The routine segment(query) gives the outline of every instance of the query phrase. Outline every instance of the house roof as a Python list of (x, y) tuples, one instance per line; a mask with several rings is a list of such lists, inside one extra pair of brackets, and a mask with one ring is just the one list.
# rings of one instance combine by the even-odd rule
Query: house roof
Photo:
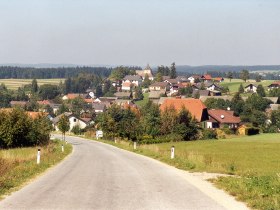
[(163, 82), (165, 80), (170, 79), (170, 76), (162, 76), (162, 78)]
[(248, 85), (243, 88), (246, 88), (250, 86), (251, 87), (255, 86), (253, 87), (257, 87), (257, 86), (251, 83), (252, 84), (248, 84)]
[(67, 98), (71, 100), (77, 98), (78, 97), (82, 97), (83, 99), (85, 95), (83, 94), (69, 93), (66, 95)]
[(93, 102), (92, 98), (88, 99), (84, 99), (85, 102), (88, 103), (92, 103)]
[(203, 75), (201, 78), (204, 78), (206, 80), (212, 80), (212, 76), (208, 74)]
[(221, 81), (225, 78), (221, 77), (218, 77), (213, 79), (216, 81)]
[(272, 83), (267, 87), (272, 86), (280, 86), (280, 81), (276, 81)]
[(27, 115), (29, 116), (33, 119), (34, 119), (40, 116), (40, 115), (47, 116), (48, 114), (49, 113), (41, 112), (33, 112), (29, 111), (25, 113), (29, 114)]
[(125, 87), (129, 87), (133, 84), (130, 82), (125, 82), (121, 84), (123, 85), (121, 86)]
[(48, 100), (44, 100), (42, 101), (38, 101), (36, 102), (40, 105), (50, 105), (52, 103)]
[(72, 116), (72, 113), (70, 112), (66, 112), (64, 113), (59, 115), (52, 119), (53, 124), (57, 124), (61, 117), (64, 115), (68, 117)]
[(105, 104), (101, 103), (93, 103), (92, 106), (93, 109), (98, 110), (105, 110), (106, 106)]
[(201, 122), (202, 120), (203, 111), (208, 109), (206, 107), (201, 100), (198, 99), (188, 98), (181, 99), (177, 98), (169, 98), (165, 100), (164, 101), (160, 108), (162, 112), (165, 108), (172, 106), (178, 111), (182, 109), (184, 107), (193, 115), (198, 122)]
[(211, 117), (220, 123), (239, 123), (241, 122), (240, 117), (238, 117), (234, 116), (234, 112), (232, 111), (223, 110), (219, 109), (218, 110), (212, 109), (213, 110), (208, 110), (208, 113), (210, 117)]
[(200, 96), (200, 100), (204, 102), (207, 101), (205, 100), (209, 98), (220, 99), (227, 100), (231, 101), (233, 97), (234, 96), (223, 95), (225, 96)]
[(168, 79), (164, 80), (164, 82), (168, 82), (172, 84), (177, 84), (179, 82), (175, 79)]
[(270, 104), (271, 111), (272, 110), (279, 110), (280, 106), (280, 104)]
[(10, 103), (13, 107), (13, 105), (24, 106), (29, 102), (26, 101), (10, 101)]
[(131, 95), (131, 93), (129, 92), (117, 92), (113, 94), (118, 98), (128, 97), (128, 99)]
[(165, 88), (170, 85), (168, 84), (170, 83), (164, 82), (156, 82), (151, 85), (149, 86), (152, 87), (158, 87)]
[(177, 76), (176, 79), (178, 82), (189, 82), (191, 81), (187, 78), (189, 77), (183, 76)]
[(126, 75), (123, 80), (127, 80), (131, 81), (135, 80), (133, 81), (141, 80), (142, 82), (142, 77), (139, 75)]
[(198, 94), (200, 95), (198, 96), (209, 96), (210, 95), (210, 91), (208, 90), (193, 90), (192, 97), (195, 97), (197, 93)]

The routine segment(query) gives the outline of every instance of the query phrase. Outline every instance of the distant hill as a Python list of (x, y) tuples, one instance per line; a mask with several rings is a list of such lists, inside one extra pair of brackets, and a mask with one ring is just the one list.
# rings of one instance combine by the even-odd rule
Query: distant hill
[(227, 72), (231, 71), (232, 72), (238, 72), (244, 69), (251, 71), (268, 71), (266, 70), (280, 71), (280, 65), (265, 65), (245, 66), (240, 66), (220, 65), (212, 65), (198, 66), (178, 65), (177, 67), (176, 65), (177, 72), (182, 73), (192, 73), (203, 74), (210, 71)]

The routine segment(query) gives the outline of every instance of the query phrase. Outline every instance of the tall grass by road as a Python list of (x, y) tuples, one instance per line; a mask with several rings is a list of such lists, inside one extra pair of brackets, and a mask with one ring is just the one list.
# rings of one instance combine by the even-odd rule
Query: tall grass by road
[[(238, 199), (246, 202), (251, 207), (258, 209), (280, 209), (280, 134), (261, 134), (263, 135), (240, 137), (231, 139), (182, 142), (145, 145), (139, 145), (135, 152), (151, 157), (174, 166), (178, 168), (190, 171), (207, 172), (212, 172), (235, 175), (228, 177), (221, 177), (211, 181), (217, 186), (227, 191)], [(104, 141), (124, 149), (133, 151), (133, 146), (130, 142), (122, 141), (116, 144), (110, 141)], [(171, 146), (175, 146), (175, 159), (170, 160), (170, 150)]]
[(72, 150), (72, 145), (68, 144), (64, 146), (64, 152), (62, 152), (61, 147), (61, 141), (51, 141), (50, 144), (41, 148), (41, 162), (38, 166), (36, 162), (37, 152), (37, 147), (23, 148), (12, 149), (4, 150), (0, 150), (0, 198), (4, 195), (18, 189), (24, 183), (33, 178), (44, 171), (48, 168), (54, 165), (60, 161), (69, 154), (70, 154)]

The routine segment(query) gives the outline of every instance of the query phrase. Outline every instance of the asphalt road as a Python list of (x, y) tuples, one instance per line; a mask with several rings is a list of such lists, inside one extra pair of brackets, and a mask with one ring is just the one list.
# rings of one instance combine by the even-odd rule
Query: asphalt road
[(211, 192), (203, 192), (203, 187), (197, 188), (193, 182), (188, 180), (180, 170), (171, 167), (149, 158), (145, 157), (104, 144), (75, 137), (67, 137), (67, 141), (73, 144), (74, 152), (61, 163), (48, 171), (34, 181), (0, 202), (0, 209), (95, 209), (118, 209), (122, 210), (131, 209), (148, 209), (153, 210), (162, 209), (166, 209), (170, 210), (175, 209), (205, 209), (209, 210), (230, 209), (240, 209), (239, 203), (232, 202), (228, 205), (221, 196), (213, 197)]

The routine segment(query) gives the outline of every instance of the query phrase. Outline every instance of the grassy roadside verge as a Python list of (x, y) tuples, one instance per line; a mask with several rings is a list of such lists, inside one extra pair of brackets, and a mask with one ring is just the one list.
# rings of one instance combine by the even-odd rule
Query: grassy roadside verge
[(41, 147), (41, 161), (38, 166), (36, 162), (37, 152), (37, 147), (25, 148), (21, 148), (5, 150), (0, 150), (0, 200), (5, 195), (11, 192), (16, 190), (25, 183), (38, 175), (43, 172), (50, 167), (58, 163), (69, 154), (71, 153), (72, 149), (72, 145), (68, 144), (64, 146), (64, 152), (61, 151), (61, 142), (57, 140), (53, 140), (48, 146)]
[[(230, 194), (236, 197), (237, 199), (247, 203), (251, 207), (255, 209), (280, 209), (280, 134), (263, 134), (261, 135), (220, 140), (211, 140), (184, 142), (143, 145), (139, 145), (135, 151), (131, 142), (121, 141), (117, 143), (105, 140), (101, 141), (118, 147), (124, 149), (148, 156), (166, 163), (181, 169), (193, 172), (211, 172), (238, 175), (237, 176), (221, 177), (217, 179), (211, 180), (216, 186), (225, 190)], [(170, 160), (170, 149), (173, 144), (175, 147), (175, 159)]]

